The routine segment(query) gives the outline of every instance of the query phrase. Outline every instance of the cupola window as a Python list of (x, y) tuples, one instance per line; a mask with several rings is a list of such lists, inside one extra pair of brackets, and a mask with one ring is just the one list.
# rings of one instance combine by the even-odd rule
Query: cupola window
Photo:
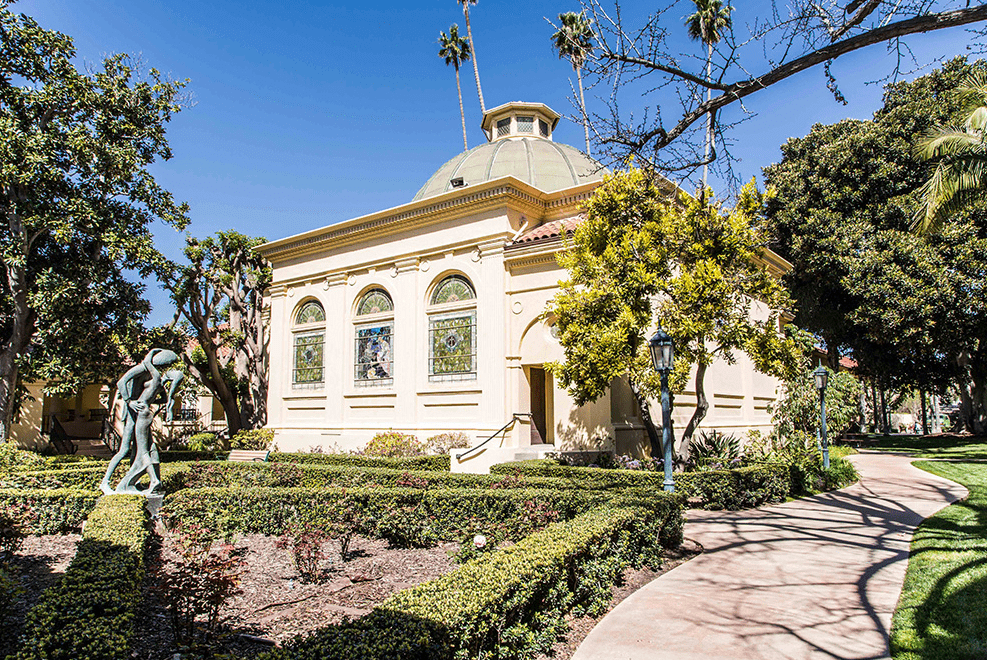
[(549, 138), (549, 127), (548, 123), (543, 120), (539, 119), (538, 123), (541, 136), (544, 138)]
[(510, 118), (506, 118), (497, 121), (497, 136), (500, 137), (508, 136), (510, 133), (510, 126), (511, 122)]
[(519, 116), (516, 118), (517, 124), (517, 132), (520, 134), (533, 134), (534, 121), (534, 117), (530, 116)]

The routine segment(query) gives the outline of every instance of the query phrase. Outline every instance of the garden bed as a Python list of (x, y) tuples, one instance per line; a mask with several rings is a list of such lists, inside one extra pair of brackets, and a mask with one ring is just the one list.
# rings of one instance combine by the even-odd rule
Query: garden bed
[[(344, 617), (355, 619), (366, 614), (394, 593), (444, 575), (456, 567), (452, 557), (459, 547), (453, 543), (427, 549), (390, 549), (386, 541), (356, 537), (350, 545), (350, 560), (341, 564), (332, 542), (324, 547), (329, 559), (322, 564), (326, 574), (319, 583), (304, 583), (293, 565), (289, 550), (276, 547), (276, 537), (250, 533), (236, 542), (237, 551), (242, 553), (245, 563), (240, 585), (241, 592), (223, 611), (223, 632), (228, 634), (222, 645), (240, 657), (252, 657), (290, 639), (342, 621)], [(142, 660), (171, 660), (174, 644), (168, 611), (151, 591), (155, 570), (162, 567), (175, 569), (177, 557), (167, 538), (156, 559), (151, 561), (144, 589), (145, 596), (136, 628), (142, 632), (136, 641), (133, 657)], [(250, 638), (270, 640), (267, 644)]]
[(64, 573), (75, 554), (77, 546), (82, 537), (77, 534), (53, 534), (51, 535), (29, 536), (23, 540), (20, 548), (8, 562), (18, 584), (23, 591), (15, 600), (11, 618), (4, 622), (4, 634), (0, 636), (0, 659), (16, 651), (16, 641), (20, 635), (26, 613), (37, 603), (44, 590), (53, 585)]

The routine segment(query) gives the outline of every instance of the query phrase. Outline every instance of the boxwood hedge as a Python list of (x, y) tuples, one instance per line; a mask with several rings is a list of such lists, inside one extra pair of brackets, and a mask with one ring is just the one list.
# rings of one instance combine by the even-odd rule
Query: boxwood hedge
[(115, 495), (101, 498), (90, 515), (76, 554), (61, 580), (43, 593), (39, 602), (28, 614), (16, 660), (117, 660), (129, 657), (135, 619), (141, 598), (141, 587), (145, 572), (144, 557), (150, 536), (144, 498), (139, 496)]
[(269, 458), (269, 462), (294, 463), (310, 463), (328, 465), (345, 465), (357, 467), (374, 467), (409, 470), (419, 470), (450, 471), (450, 455), (434, 455), (407, 457), (388, 457), (342, 454), (298, 453), (292, 453), (272, 452)]
[[(755, 507), (768, 503), (783, 501), (791, 490), (791, 480), (788, 466), (778, 463), (765, 463), (737, 469), (702, 472), (674, 473), (676, 491), (687, 498), (697, 498), (699, 506), (710, 509), (735, 509)], [(628, 488), (663, 489), (664, 473), (646, 471), (566, 466), (553, 459), (537, 459), (494, 465), (491, 469), (491, 474), (514, 475), (529, 477), (550, 477), (576, 484), (590, 483), (596, 489), (615, 489)]]
[(79, 529), (86, 518), (94, 508), (99, 497), (99, 493), (68, 489), (41, 490), (35, 489), (14, 490), (0, 490), (0, 504), (25, 505), (35, 516), (30, 530), (31, 534), (56, 534)]

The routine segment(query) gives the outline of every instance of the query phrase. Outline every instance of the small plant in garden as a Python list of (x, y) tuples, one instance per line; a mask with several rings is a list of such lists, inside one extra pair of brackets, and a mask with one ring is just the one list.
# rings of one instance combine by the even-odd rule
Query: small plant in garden
[(190, 437), (185, 443), (185, 449), (191, 451), (201, 451), (205, 452), (214, 451), (223, 451), (229, 448), (227, 443), (214, 433), (199, 433)]
[(469, 436), (462, 432), (451, 432), (438, 434), (427, 439), (426, 446), (428, 453), (433, 454), (448, 454), (450, 450), (457, 448), (468, 448), (471, 443)]
[(21, 505), (9, 503), (0, 504), (0, 561), (7, 561), (18, 550), (37, 517), (35, 513), (26, 505)]
[(214, 533), (198, 525), (187, 525), (177, 528), (173, 535), (174, 549), (177, 555), (177, 565), (171, 571), (160, 567), (154, 589), (166, 604), (169, 610), (176, 641), (181, 647), (195, 647), (203, 644), (208, 647), (215, 639), (223, 606), (240, 592), (239, 586), (244, 564), (242, 557), (236, 553), (232, 544), (217, 541)]
[(490, 484), (489, 488), (494, 490), (501, 489), (514, 489), (522, 487), (525, 482), (521, 477), (513, 474), (503, 476), (501, 479)]
[(298, 571), (303, 582), (314, 583), (320, 581), (323, 573), (321, 567), (324, 557), (323, 547), (330, 538), (330, 534), (322, 527), (309, 523), (297, 524), (287, 533), (278, 538), (275, 545), (280, 549), (290, 549), (294, 565)]
[(744, 455), (740, 438), (732, 434), (725, 434), (715, 430), (708, 432), (704, 431), (691, 441), (689, 448), (689, 462), (696, 470), (715, 469), (727, 469), (738, 467), (744, 459)]
[(272, 463), (269, 469), (270, 482), (269, 487), (296, 487), (300, 485), (304, 476), (304, 471), (299, 465), (291, 463)]
[(430, 483), (425, 478), (413, 475), (406, 471), (399, 476), (395, 482), (396, 486), (401, 487), (414, 488), (424, 490), (430, 488)]
[(6, 565), (3, 561), (0, 561), (0, 625), (6, 624), (8, 620), (16, 611), (15, 604), (18, 598), (22, 595), (24, 591), (11, 568)]
[(364, 455), (390, 457), (408, 457), (426, 455), (426, 446), (413, 435), (394, 431), (386, 431), (375, 435), (362, 451)]
[(273, 429), (255, 429), (251, 430), (242, 430), (237, 432), (230, 440), (230, 448), (236, 450), (264, 450), (268, 449), (272, 442), (274, 437), (274, 433)]

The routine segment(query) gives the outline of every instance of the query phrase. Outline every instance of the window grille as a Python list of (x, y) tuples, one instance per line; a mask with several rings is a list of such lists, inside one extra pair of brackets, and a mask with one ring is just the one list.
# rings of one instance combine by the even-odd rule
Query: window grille
[(517, 124), (517, 129), (519, 134), (533, 134), (534, 130), (534, 117), (526, 116), (519, 116), (516, 118)]
[(510, 118), (505, 119), (497, 121), (497, 136), (500, 137), (506, 136), (510, 134)]
[(539, 128), (541, 136), (546, 138), (549, 137), (549, 127), (548, 123), (543, 120), (539, 119)]

